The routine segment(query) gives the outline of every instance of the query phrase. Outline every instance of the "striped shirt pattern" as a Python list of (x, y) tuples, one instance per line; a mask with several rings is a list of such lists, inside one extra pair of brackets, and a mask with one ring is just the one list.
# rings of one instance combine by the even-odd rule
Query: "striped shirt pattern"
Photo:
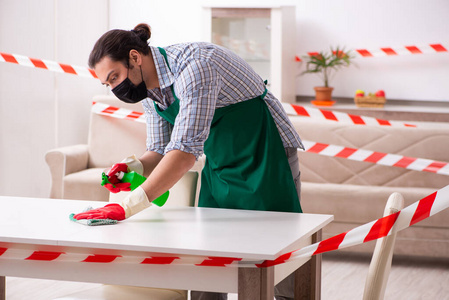
[[(265, 85), (261, 77), (241, 58), (229, 50), (219, 46), (207, 43), (188, 43), (169, 46), (165, 48), (169, 65), (168, 67), (163, 56), (156, 47), (150, 47), (154, 60), (160, 87), (148, 91), (148, 98), (142, 101), (147, 122), (147, 150), (156, 152), (164, 155), (168, 152), (175, 149), (192, 154), (197, 158), (203, 154), (203, 146), (208, 136), (215, 109), (251, 99), (263, 94)], [(276, 124), (285, 148), (304, 148), (299, 137), (282, 106), (270, 91), (264, 98)], [(162, 111), (168, 108), (175, 100), (170, 88), (171, 84), (180, 102), (180, 108), (174, 126), (158, 115), (153, 104), (155, 100)]]

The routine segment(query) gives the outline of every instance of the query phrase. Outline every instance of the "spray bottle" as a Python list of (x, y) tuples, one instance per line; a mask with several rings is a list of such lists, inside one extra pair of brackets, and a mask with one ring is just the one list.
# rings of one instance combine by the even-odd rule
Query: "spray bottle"
[[(124, 173), (126, 172), (121, 172), (117, 173), (117, 178), (123, 182), (131, 183), (130, 187), (131, 191), (132, 191), (141, 185), (146, 179), (147, 178), (139, 174), (134, 171), (130, 171), (132, 172)], [(165, 204), (167, 200), (169, 195), (169, 191), (168, 191), (163, 194), (151, 202), (154, 204), (161, 207)], [(102, 181), (101, 185), (103, 186), (107, 183), (110, 183), (108, 179), (109, 179), (107, 175), (104, 172), (102, 175)]]

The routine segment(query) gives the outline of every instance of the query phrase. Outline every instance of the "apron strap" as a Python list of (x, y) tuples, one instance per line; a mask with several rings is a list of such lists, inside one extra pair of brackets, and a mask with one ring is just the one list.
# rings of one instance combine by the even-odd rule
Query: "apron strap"
[(165, 49), (164, 49), (160, 47), (158, 47), (159, 52), (163, 55), (163, 56), (170, 71), (171, 71), (170, 65), (169, 65)]
[(266, 87), (266, 86), (268, 82), (267, 80), (264, 81), (265, 87), (265, 89), (263, 93), (263, 94), (259, 97), (263, 100), (266, 95), (268, 91)]
[[(179, 112), (179, 102), (180, 102), (174, 91), (173, 83), (170, 87), (170, 88), (175, 99), (175, 100), (166, 110), (162, 111), (159, 107), (155, 101), (153, 101), (156, 112), (163, 118), (167, 121), (173, 125), (174, 125), (175, 119)], [(163, 48), (159, 47), (158, 48), (159, 52), (162, 54), (169, 69), (171, 71), (170, 65), (169, 65), (167, 57), (166, 52)]]

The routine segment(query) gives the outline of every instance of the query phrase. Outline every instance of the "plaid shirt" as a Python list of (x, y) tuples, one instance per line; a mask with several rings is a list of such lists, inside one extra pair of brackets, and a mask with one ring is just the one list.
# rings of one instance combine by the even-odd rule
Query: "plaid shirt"
[[(146, 117), (147, 129), (147, 150), (163, 154), (175, 149), (194, 154), (197, 159), (203, 152), (203, 146), (208, 137), (215, 109), (254, 98), (263, 94), (265, 87), (263, 80), (244, 60), (225, 48), (207, 43), (190, 43), (169, 46), (165, 48), (170, 69), (167, 65), (162, 55), (156, 47), (150, 47), (153, 57), (159, 81), (160, 87), (148, 91), (148, 98), (142, 101)], [(285, 148), (303, 148), (300, 138), (287, 116), (279, 101), (269, 91), (264, 99), (275, 121)], [(155, 109), (153, 100), (157, 102), (159, 109), (164, 110), (175, 101), (170, 88), (171, 84), (180, 102), (180, 108), (174, 126), (158, 115)]]

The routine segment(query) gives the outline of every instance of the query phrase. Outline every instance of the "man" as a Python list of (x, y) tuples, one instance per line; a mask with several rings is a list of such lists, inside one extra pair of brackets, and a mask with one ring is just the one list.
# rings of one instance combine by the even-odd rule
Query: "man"
[[(130, 103), (142, 102), (147, 119), (147, 151), (138, 159), (133, 156), (112, 167), (107, 175), (115, 181), (114, 190), (127, 189), (127, 185), (119, 182), (115, 175), (120, 171), (135, 171), (147, 177), (146, 181), (131, 193), (120, 204), (109, 204), (104, 207), (76, 215), (75, 218), (108, 218), (123, 220), (151, 205), (152, 201), (174, 185), (193, 165), (200, 155), (206, 154), (206, 162), (203, 170), (198, 206), (203, 207), (244, 209), (293, 212), (302, 212), (299, 201), (300, 175), (296, 148), (303, 148), (299, 137), (278, 100), (266, 89), (263, 81), (245, 61), (227, 49), (209, 43), (194, 43), (174, 45), (162, 49), (147, 45), (152, 32), (147, 24), (139, 24), (132, 31), (112, 30), (104, 34), (96, 43), (89, 58), (89, 64), (103, 84), (108, 85), (120, 100)], [(288, 299), (293, 297), (293, 280), (291, 275), (286, 281), (285, 287), (275, 291), (277, 299)], [(226, 294), (192, 292), (192, 299), (226, 299)]]

